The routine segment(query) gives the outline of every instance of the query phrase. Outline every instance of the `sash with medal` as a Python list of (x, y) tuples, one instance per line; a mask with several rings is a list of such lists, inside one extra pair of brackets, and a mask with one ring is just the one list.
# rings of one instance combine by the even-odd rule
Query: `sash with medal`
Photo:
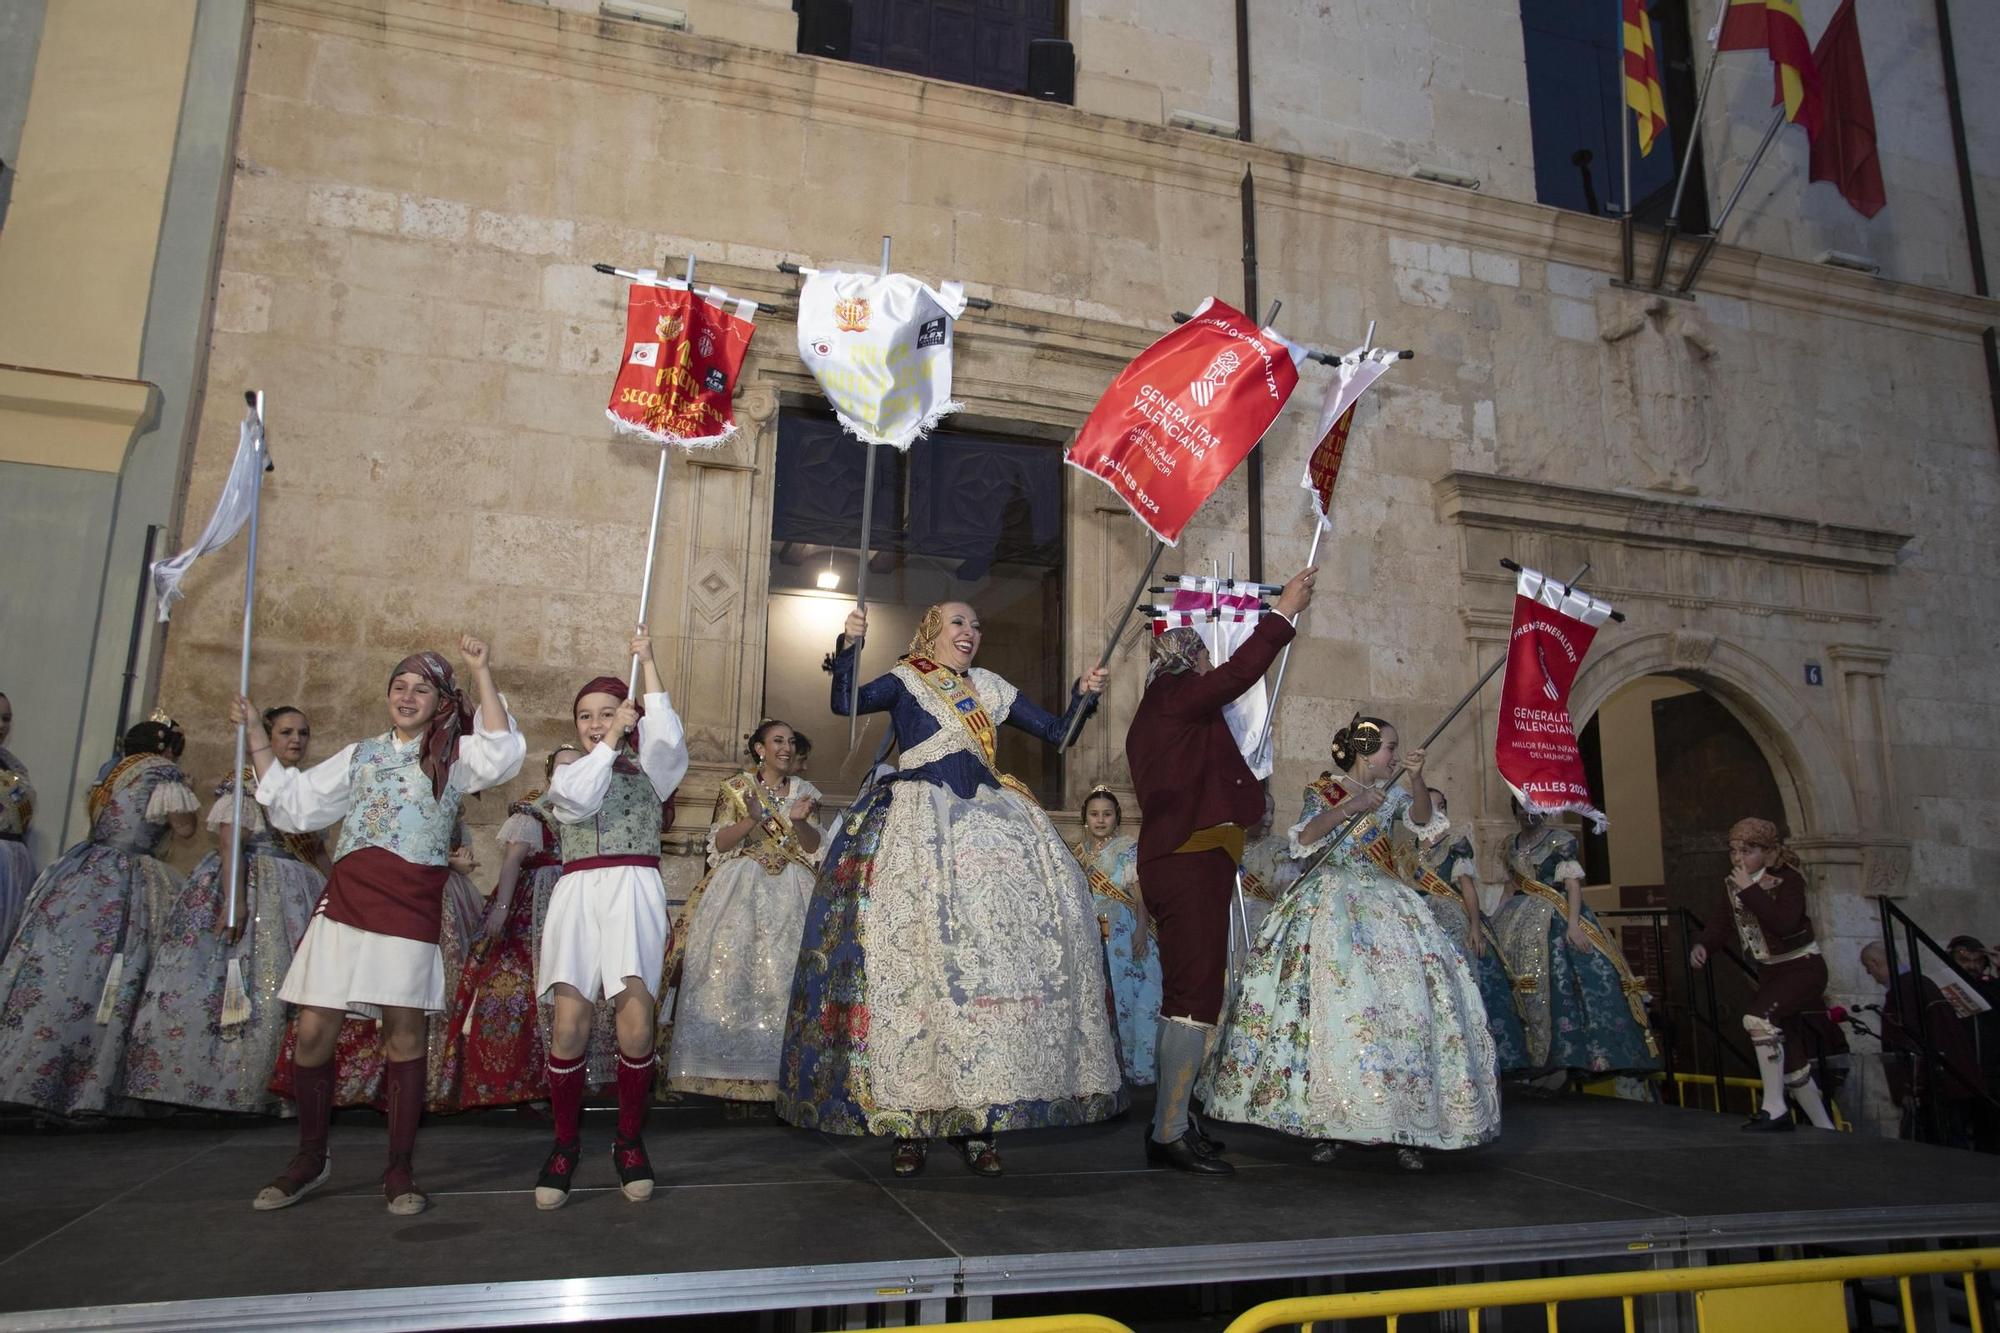
[[(1659, 1050), (1644, 1003), (1644, 985), (1635, 976), (1615, 943), (1610, 940), (1597, 922), (1587, 916), (1579, 915), (1579, 923), (1591, 945), (1612, 963), (1620, 978), (1620, 985), (1634, 1019), (1644, 1036), (1649, 1053), (1657, 1057)], [(1518, 850), (1508, 856), (1509, 879), (1520, 891), (1550, 904), (1560, 917), (1567, 915), (1567, 897), (1564, 892), (1538, 880), (1520, 866)], [(1517, 986), (1533, 979), (1525, 976), (1517, 980)]]
[[(1130, 892), (1117, 884), (1096, 864), (1095, 859), (1087, 850), (1087, 843), (1081, 840), (1069, 848), (1083, 870), (1094, 896), (1114, 901), (1136, 912), (1140, 910), (1140, 905)], [(1148, 913), (1149, 936), (1157, 937), (1157, 924)]]
[(903, 659), (929, 688), (948, 705), (975, 743), (975, 749), (996, 781), (1031, 803), (1039, 805), (1039, 800), (1026, 785), (997, 767), (997, 729), (967, 678), (927, 658), (911, 655)]

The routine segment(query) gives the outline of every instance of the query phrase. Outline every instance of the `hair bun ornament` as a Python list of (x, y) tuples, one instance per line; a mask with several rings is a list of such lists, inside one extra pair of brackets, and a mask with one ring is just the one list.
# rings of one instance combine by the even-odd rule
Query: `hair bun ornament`
[(1115, 794), (1107, 784), (1100, 782), (1091, 787), (1085, 801), (1100, 796), (1111, 796)]

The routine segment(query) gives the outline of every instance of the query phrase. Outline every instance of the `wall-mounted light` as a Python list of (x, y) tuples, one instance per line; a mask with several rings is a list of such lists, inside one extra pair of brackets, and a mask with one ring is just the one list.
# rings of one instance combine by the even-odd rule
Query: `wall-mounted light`
[(1427, 164), (1420, 164), (1412, 168), (1410, 175), (1415, 179), (1444, 184), (1475, 191), (1481, 188), (1480, 178), (1462, 172)]
[(636, 21), (680, 31), (689, 31), (688, 15), (683, 10), (631, 0), (601, 0), (600, 13), (606, 17)]
[(1820, 264), (1870, 274), (1879, 274), (1880, 266), (1878, 262), (1865, 255), (1829, 249), (1818, 254), (1815, 261)]
[(1168, 117), (1168, 126), (1233, 138), (1238, 137), (1238, 127), (1234, 124), (1216, 118), (1185, 110), (1174, 110)]

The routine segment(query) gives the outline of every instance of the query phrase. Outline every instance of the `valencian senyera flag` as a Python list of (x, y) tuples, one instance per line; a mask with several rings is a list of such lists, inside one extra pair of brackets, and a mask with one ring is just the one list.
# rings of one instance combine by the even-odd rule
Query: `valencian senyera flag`
[(845, 430), (865, 442), (906, 449), (960, 405), (951, 399), (953, 325), (967, 307), (961, 284), (950, 281), (935, 289), (906, 274), (883, 275), (825, 270), (802, 270), (806, 276), (800, 295), (797, 325), (799, 350)]
[[(1218, 578), (1183, 574), (1169, 583), (1170, 597), (1163, 603), (1151, 608), (1153, 633), (1156, 637), (1173, 628), (1194, 628), (1208, 644), (1211, 663), (1218, 665), (1228, 660), (1252, 634), (1262, 616), (1273, 613), (1262, 601), (1263, 586)], [(1261, 677), (1224, 709), (1224, 716), (1241, 753), (1257, 779), (1269, 778), (1273, 769), (1266, 734), (1269, 709), (1266, 682)], [(1261, 751), (1255, 748), (1262, 737), (1266, 742)]]
[(266, 465), (263, 427), (254, 410), (247, 414), (240, 426), (237, 451), (213, 513), (196, 543), (173, 557), (154, 562), (150, 570), (158, 605), (158, 620), (163, 623), (169, 622), (172, 605), (184, 595), (179, 587), (196, 561), (228, 544), (247, 523), (255, 505), (259, 470)]
[(1315, 510), (1322, 524), (1331, 527), (1332, 499), (1352, 425), (1356, 405), (1363, 394), (1401, 356), (1397, 350), (1357, 348), (1342, 357), (1322, 402), (1317, 444), (1310, 455), (1301, 486), (1313, 494)]
[(1575, 812), (1586, 816), (1601, 833), (1607, 822), (1588, 790), (1583, 760), (1569, 708), (1570, 690), (1597, 631), (1611, 616), (1613, 607), (1529, 569), (1520, 570), (1496, 736), (1496, 762), (1503, 780), (1525, 808), (1546, 813)]
[(754, 330), (755, 302), (733, 299), (718, 289), (692, 290), (684, 280), (664, 279), (657, 282), (634, 282), (629, 291), (626, 342), (607, 415), (621, 433), (637, 434), (655, 442), (693, 448), (718, 446), (737, 432), (731, 407), (734, 388)]
[(1204, 300), (1191, 318), (1150, 345), (1113, 380), (1066, 454), (1066, 462), (1104, 481), (1161, 541), (1175, 545), (1188, 522), (1269, 429), (1298, 383), (1298, 365), (1307, 351), (1213, 297)]
[(1651, 22), (1643, 0), (1623, 0), (1623, 72), (1626, 104), (1634, 117), (1640, 156), (1649, 155), (1656, 140), (1665, 133), (1668, 125)]
[(1820, 122), (1818, 74), (1798, 0), (1731, 0), (1715, 32), (1716, 50), (1765, 49), (1773, 65), (1774, 93), (1772, 105), (1784, 105), (1786, 120), (1805, 126), (1809, 133), (1816, 133)]

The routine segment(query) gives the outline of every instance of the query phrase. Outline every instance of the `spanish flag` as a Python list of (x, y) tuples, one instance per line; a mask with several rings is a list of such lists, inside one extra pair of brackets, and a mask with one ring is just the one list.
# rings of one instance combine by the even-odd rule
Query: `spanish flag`
[(1622, 0), (1623, 24), (1623, 65), (1626, 103), (1636, 119), (1637, 139), (1641, 156), (1649, 154), (1655, 142), (1666, 131), (1667, 123), (1657, 55), (1650, 19), (1641, 0)]

